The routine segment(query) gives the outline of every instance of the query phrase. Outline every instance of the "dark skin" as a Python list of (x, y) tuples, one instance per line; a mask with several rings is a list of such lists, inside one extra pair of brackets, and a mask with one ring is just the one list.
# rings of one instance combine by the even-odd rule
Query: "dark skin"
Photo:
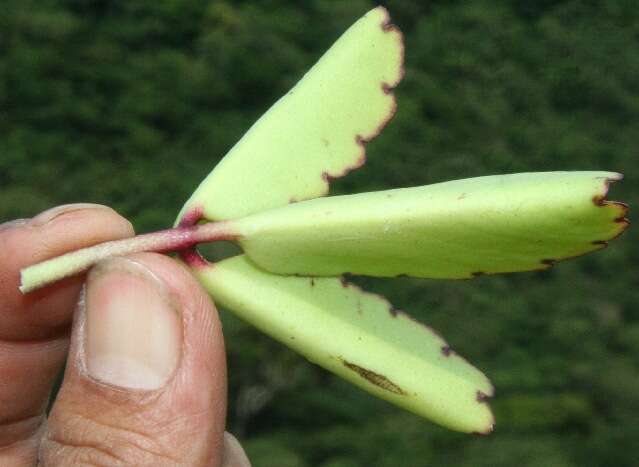
[[(93, 205), (70, 205), (48, 211), (28, 220), (19, 220), (0, 225), (0, 244), (6, 254), (0, 255), (0, 449), (0, 466), (62, 465), (165, 465), (250, 466), (240, 444), (224, 431), (226, 411), (226, 369), (223, 338), (218, 314), (209, 297), (184, 266), (168, 257), (148, 252), (112, 261), (87, 275), (69, 278), (25, 296), (18, 291), (20, 268), (92, 244), (134, 236), (132, 225), (108, 207)], [(63, 383), (48, 417), (45, 413), (55, 379), (67, 361)]]

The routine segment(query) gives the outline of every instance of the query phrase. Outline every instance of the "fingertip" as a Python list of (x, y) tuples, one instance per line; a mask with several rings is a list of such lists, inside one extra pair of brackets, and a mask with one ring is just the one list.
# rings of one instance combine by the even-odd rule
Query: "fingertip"
[(57, 207), (39, 214), (31, 219), (24, 219), (3, 224), (0, 228), (0, 242), (5, 250), (12, 253), (0, 256), (0, 295), (4, 299), (0, 314), (3, 324), (0, 336), (6, 339), (41, 339), (53, 334), (58, 334), (64, 328), (69, 326), (72, 314), (84, 277), (80, 276), (65, 279), (44, 289), (25, 295), (19, 292), (20, 280), (20, 270), (26, 267), (67, 252), (107, 241), (129, 237), (135, 234), (130, 222), (121, 216), (114, 210), (106, 206), (82, 203)]
[(41, 239), (35, 251), (37, 262), (74, 250), (108, 241), (131, 237), (135, 235), (132, 223), (112, 208), (108, 206), (86, 203), (77, 203), (68, 205), (59, 206), (39, 214), (30, 220), (25, 227), (29, 229), (32, 236), (39, 235)]
[(251, 467), (251, 464), (243, 448), (235, 436), (228, 432), (224, 432), (224, 450), (222, 462), (222, 467)]

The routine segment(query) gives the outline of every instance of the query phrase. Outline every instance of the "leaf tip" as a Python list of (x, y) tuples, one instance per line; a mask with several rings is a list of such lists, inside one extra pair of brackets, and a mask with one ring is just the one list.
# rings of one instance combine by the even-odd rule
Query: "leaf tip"
[(399, 28), (392, 21), (390, 14), (386, 8), (381, 6), (377, 8), (382, 12), (383, 16), (380, 26), (385, 33), (392, 34), (398, 46), (399, 52), (398, 57), (399, 61), (398, 74), (395, 80), (390, 83), (383, 83), (389, 88), (389, 92), (396, 87), (403, 78), (405, 73), (405, 68), (404, 64), (405, 56), (405, 47), (403, 34)]
[[(364, 135), (360, 134), (355, 134), (355, 141), (361, 150), (355, 161), (338, 172), (334, 173), (324, 171), (321, 176), (325, 184), (324, 195), (328, 194), (329, 190), (329, 183), (337, 178), (343, 177), (350, 172), (363, 166), (366, 162), (366, 145), (380, 134), (383, 130), (393, 118), (397, 111), (397, 104), (396, 97), (393, 91), (399, 85), (405, 74), (405, 48), (403, 35), (401, 31), (392, 21), (388, 11), (384, 6), (379, 6), (370, 11), (368, 14), (378, 14), (381, 16), (380, 27), (383, 32), (392, 36), (396, 44), (397, 51), (396, 56), (397, 61), (392, 72), (393, 76), (381, 80), (380, 87), (381, 92), (391, 100), (385, 113), (381, 115), (375, 127), (370, 130), (370, 133)], [(328, 141), (322, 139), (322, 143), (326, 146)]]
[(485, 392), (481, 390), (477, 390), (475, 398), (478, 404), (485, 404), (489, 414), (488, 420), (484, 428), (480, 430), (473, 431), (472, 434), (480, 436), (486, 436), (491, 434), (494, 430), (496, 422), (495, 417), (489, 405), (489, 400), (493, 397), (494, 393), (494, 388), (491, 386), (490, 392)]
[(491, 412), (492, 420), (493, 421), (489, 423), (484, 431), (475, 431), (471, 433), (475, 435), (478, 436), (485, 436), (490, 435), (494, 430), (495, 424), (494, 415), (493, 417)]
[(622, 234), (631, 223), (627, 217), (629, 210), (629, 206), (625, 203), (618, 201), (612, 201), (607, 199), (611, 184), (621, 180), (625, 177), (620, 173), (612, 173), (611, 175), (599, 178), (603, 180), (603, 183), (600, 192), (592, 197), (592, 202), (598, 207), (617, 210), (613, 221), (619, 225), (619, 228), (614, 235), (606, 240), (611, 240), (616, 238)]

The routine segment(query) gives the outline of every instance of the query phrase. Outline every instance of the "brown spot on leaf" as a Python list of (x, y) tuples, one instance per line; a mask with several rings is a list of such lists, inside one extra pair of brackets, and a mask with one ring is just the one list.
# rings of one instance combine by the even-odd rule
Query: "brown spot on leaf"
[(454, 352), (450, 346), (449, 345), (445, 345), (441, 347), (441, 351), (444, 356), (446, 357), (450, 357)]
[(555, 259), (542, 259), (540, 262), (545, 265), (552, 266), (558, 261)]
[(482, 403), (487, 403), (487, 402), (490, 398), (491, 397), (479, 389), (476, 394), (476, 398), (477, 402)]
[(391, 23), (390, 24), (390, 19), (388, 16), (382, 24), (381, 23), (382, 30), (386, 31), (384, 32), (393, 31), (399, 31), (399, 30), (396, 26)]
[(372, 384), (394, 394), (403, 395), (407, 394), (400, 387), (391, 381), (385, 376), (347, 361), (346, 360), (342, 360), (343, 365), (349, 369), (357, 373), (361, 377), (365, 379)]
[(625, 216), (625, 215), (615, 218), (614, 221), (617, 223), (624, 223), (629, 225), (630, 222), (629, 221)]
[(592, 199), (593, 203), (598, 206), (603, 206), (605, 203), (605, 195), (600, 195), (602, 194), (598, 195), (595, 195)]
[(474, 277), (479, 277), (485, 275), (486, 273), (482, 271), (476, 271), (471, 273), (471, 275)]

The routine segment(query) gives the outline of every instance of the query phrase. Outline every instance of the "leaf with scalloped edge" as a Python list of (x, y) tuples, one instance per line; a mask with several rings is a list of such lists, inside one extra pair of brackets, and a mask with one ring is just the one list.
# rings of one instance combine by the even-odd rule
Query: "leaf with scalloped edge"
[(621, 178), (620, 174), (608, 172), (547, 172), (480, 177), (419, 187), (317, 199), (263, 212), (231, 222), (233, 231), (244, 251), (257, 265), (273, 273), (318, 276), (334, 276), (346, 273), (376, 276), (392, 276), (405, 275), (430, 278), (466, 278), (486, 274), (545, 269), (556, 261), (580, 255), (605, 247), (607, 241), (619, 235), (627, 226), (626, 205), (605, 200), (609, 183)]
[(493, 429), (494, 419), (486, 400), (493, 395), (493, 386), (483, 374), (454, 352), (443, 339), (429, 328), (392, 307), (386, 299), (378, 295), (365, 292), (355, 286), (337, 278), (286, 277), (265, 272), (254, 266), (243, 254), (214, 264), (194, 267), (193, 271), (218, 305), (230, 310), (262, 331), (302, 354), (308, 359), (365, 390), (381, 398), (451, 429), (466, 432), (488, 433)]
[(183, 208), (177, 222), (194, 211), (206, 219), (214, 221), (232, 219), (297, 201), (327, 195), (329, 179), (341, 176), (363, 164), (365, 160), (365, 143), (376, 136), (395, 113), (396, 105), (392, 90), (401, 80), (403, 73), (403, 42), (401, 32), (392, 25), (387, 11), (382, 6), (372, 10), (350, 27), (290, 91), (272, 106), (248, 131), (200, 185)]

